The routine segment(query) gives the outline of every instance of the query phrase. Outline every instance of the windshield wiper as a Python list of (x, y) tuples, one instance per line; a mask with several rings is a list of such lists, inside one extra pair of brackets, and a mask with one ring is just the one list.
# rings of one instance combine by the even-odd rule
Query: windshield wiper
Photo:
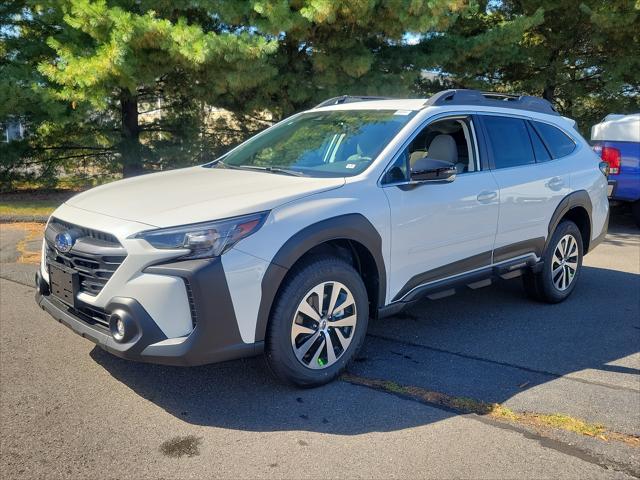
[(282, 174), (299, 177), (306, 176), (304, 173), (298, 171), (276, 166), (268, 166), (264, 167), (260, 166), (244, 165), (230, 166), (225, 164), (226, 167), (232, 168), (252, 170), (261, 171), (272, 173)]
[(265, 166), (267, 167), (248, 165), (232, 165), (224, 163), (222, 160), (218, 160), (209, 166), (219, 168), (230, 169), (251, 170), (282, 174), (301, 177), (306, 176), (305, 174), (299, 171), (294, 170), (276, 166)]

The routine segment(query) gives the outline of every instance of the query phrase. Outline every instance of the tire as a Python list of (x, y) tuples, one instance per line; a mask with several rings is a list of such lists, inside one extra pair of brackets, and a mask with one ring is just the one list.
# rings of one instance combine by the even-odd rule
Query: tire
[[(310, 258), (292, 270), (279, 290), (270, 316), (265, 344), (265, 358), (272, 373), (282, 382), (302, 387), (313, 387), (327, 383), (338, 377), (357, 353), (363, 343), (367, 329), (369, 313), (367, 292), (361, 276), (350, 264), (339, 258), (328, 256), (315, 256)], [(317, 311), (321, 294), (323, 299), (322, 312)], [(329, 315), (328, 309), (333, 301), (334, 305), (333, 315)], [(333, 359), (330, 355), (328, 342), (332, 345)], [(340, 326), (332, 326), (334, 322), (340, 322)], [(334, 290), (338, 292), (334, 298)]]
[(640, 228), (640, 200), (637, 200), (631, 204), (631, 209), (633, 218), (637, 227)]
[[(582, 266), (583, 252), (583, 244), (581, 234), (576, 224), (571, 221), (565, 220), (560, 223), (554, 232), (542, 257), (543, 267), (539, 273), (527, 273), (523, 278), (525, 290), (530, 297), (536, 300), (548, 303), (558, 303), (564, 301), (573, 291), (579, 278)], [(557, 262), (565, 258), (565, 263)]]

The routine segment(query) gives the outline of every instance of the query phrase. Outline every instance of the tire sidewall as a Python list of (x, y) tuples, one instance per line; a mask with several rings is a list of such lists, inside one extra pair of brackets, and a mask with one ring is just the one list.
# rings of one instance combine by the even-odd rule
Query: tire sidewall
[[(278, 293), (270, 319), (265, 351), (268, 364), (278, 377), (299, 386), (308, 387), (324, 384), (336, 378), (353, 358), (363, 343), (366, 334), (369, 313), (367, 292), (361, 277), (351, 265), (339, 258), (321, 257), (310, 261), (292, 273)], [(291, 330), (293, 319), (299, 304), (311, 289), (320, 283), (334, 281), (344, 284), (352, 293), (356, 307), (357, 321), (353, 338), (349, 346), (336, 363), (326, 368), (316, 370), (303, 366), (296, 357), (291, 342)]]
[[(555, 302), (559, 302), (567, 298), (574, 290), (581, 274), (583, 257), (583, 243), (581, 234), (576, 224), (570, 221), (563, 221), (558, 226), (554, 232), (544, 256), (544, 265), (541, 286), (549, 300)], [(569, 287), (565, 290), (559, 290), (554, 284), (552, 276), (552, 261), (555, 250), (561, 239), (567, 234), (572, 235), (576, 240), (578, 247), (578, 263), (575, 275)]]

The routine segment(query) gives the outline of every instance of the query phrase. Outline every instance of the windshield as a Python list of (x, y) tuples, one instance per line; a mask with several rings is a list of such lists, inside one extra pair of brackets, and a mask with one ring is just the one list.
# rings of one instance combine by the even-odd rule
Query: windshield
[(276, 173), (317, 177), (341, 177), (357, 175), (367, 168), (388, 143), (416, 113), (408, 110), (352, 110), (350, 111), (321, 111), (304, 113), (281, 123), (259, 136), (250, 139), (208, 167), (256, 169)]

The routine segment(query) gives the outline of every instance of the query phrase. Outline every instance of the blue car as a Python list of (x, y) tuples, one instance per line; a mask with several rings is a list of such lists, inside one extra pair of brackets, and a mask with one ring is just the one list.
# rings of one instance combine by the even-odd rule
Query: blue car
[(603, 160), (609, 164), (609, 186), (608, 194), (612, 203), (626, 203), (630, 204), (635, 223), (640, 227), (640, 114), (622, 115), (610, 114), (600, 123), (592, 126), (591, 139), (594, 150)]

